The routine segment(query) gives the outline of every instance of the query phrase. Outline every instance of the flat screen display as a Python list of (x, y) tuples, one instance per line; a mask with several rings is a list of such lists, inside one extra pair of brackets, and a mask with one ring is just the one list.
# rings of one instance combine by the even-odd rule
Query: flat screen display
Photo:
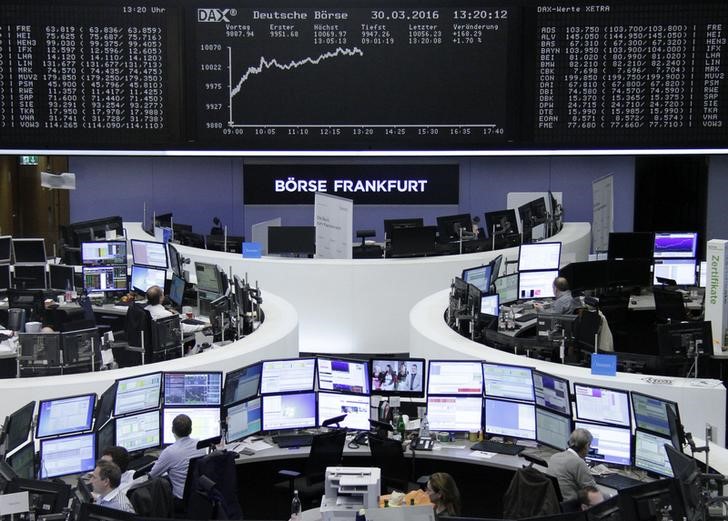
[(35, 401), (31, 401), (26, 405), (10, 414), (8, 418), (6, 437), (6, 450), (8, 453), (26, 442), (30, 433), (35, 409)]
[(570, 417), (554, 413), (546, 409), (540, 407), (536, 407), (536, 441), (541, 444), (561, 450), (568, 449), (568, 440), (572, 431), (572, 423)]
[(669, 406), (679, 418), (678, 407), (677, 403), (659, 398), (632, 391), (631, 394), (633, 411), (636, 428), (653, 432), (666, 436), (671, 435), (667, 409)]
[(553, 283), (558, 276), (558, 270), (542, 271), (518, 272), (518, 298), (522, 300), (550, 298), (554, 298)]
[(12, 247), (11, 249), (12, 240), (12, 236), (0, 236), (0, 264), (9, 264), (11, 261), (11, 255)]
[(160, 288), (164, 288), (166, 276), (166, 270), (150, 267), (136, 265), (132, 265), (131, 270), (131, 288), (144, 293), (152, 286), (159, 286)]
[(11, 455), (6, 455), (6, 461), (21, 479), (22, 478), (31, 480), (36, 478), (35, 465), (35, 444), (31, 442), (19, 449)]
[(694, 259), (674, 259), (660, 258), (655, 260), (653, 267), (653, 284), (660, 284), (657, 277), (674, 280), (677, 285), (696, 286), (697, 270), (697, 261)]
[(222, 386), (222, 372), (164, 372), (164, 405), (197, 406), (216, 406), (221, 404)]
[(370, 427), (369, 421), (370, 417), (370, 401), (368, 396), (355, 394), (343, 393), (335, 393), (319, 392), (318, 397), (318, 421), (320, 426), (325, 420), (346, 414), (346, 418), (338, 424), (341, 427), (345, 427), (349, 429), (369, 431)]
[(68, 289), (75, 290), (75, 271), (73, 266), (68, 266), (57, 264), (49, 264), (49, 273), (50, 289), (60, 291), (64, 291)]
[(493, 316), (499, 316), (499, 296), (496, 292), (496, 294), (483, 296), (481, 299), (480, 309), (480, 313)]
[(628, 466), (631, 464), (632, 451), (632, 438), (630, 428), (592, 424), (577, 421), (574, 428), (582, 428), (587, 430), (592, 434), (593, 438), (586, 460), (592, 462)]
[(9, 264), (1, 265), (0, 263), (0, 291), (6, 290), (10, 288), (11, 284), (10, 266)]
[(635, 437), (634, 466), (640, 469), (657, 474), (664, 477), (674, 477), (673, 472), (664, 445), (667, 444), (672, 445), (671, 439), (639, 430), (635, 430)]
[(40, 438), (87, 431), (91, 429), (93, 420), (93, 414), (96, 397), (95, 393), (41, 401), (39, 403), (36, 437)]
[(82, 268), (84, 287), (88, 293), (109, 292), (124, 292), (128, 291), (127, 271), (126, 266), (118, 265), (114, 266), (107, 266), (91, 267), (85, 266)]
[(167, 252), (167, 248), (165, 244), (160, 242), (143, 241), (131, 239), (131, 243), (133, 263), (139, 265), (155, 267), (165, 269), (168, 267)]
[(536, 432), (535, 406), (531, 404), (484, 398), (485, 414), (485, 432), (488, 434), (506, 436), (522, 439), (536, 440)]
[(316, 410), (316, 392), (279, 395), (263, 395), (263, 431), (312, 428), (317, 425)]
[(15, 265), (13, 276), (13, 284), (16, 289), (34, 290), (47, 290), (46, 265)]
[(158, 410), (153, 410), (116, 419), (116, 444), (132, 452), (160, 446), (160, 436), (161, 432), (160, 423), (160, 414)]
[(100, 241), (98, 242), (82, 242), (81, 249), (82, 266), (101, 266), (122, 265), (126, 266), (128, 262), (126, 241)]
[(483, 375), (481, 362), (467, 361), (430, 361), (429, 366), (428, 389), (428, 394), (459, 395), (475, 395), (482, 396), (483, 390)]
[(695, 258), (697, 254), (697, 244), (698, 236), (697, 232), (687, 232), (683, 233), (675, 232), (669, 233), (659, 232), (654, 234), (654, 243), (653, 256), (656, 258)]
[(236, 402), (248, 399), (257, 395), (259, 390), (262, 367), (262, 363), (258, 363), (227, 373), (225, 377), (224, 400), (224, 405), (229, 405)]
[(519, 249), (518, 272), (527, 271), (533, 271), (558, 270), (560, 266), (561, 242), (547, 243), (522, 244)]
[(314, 390), (314, 376), (316, 363), (316, 359), (311, 358), (309, 359), (298, 359), (276, 360), (263, 361), (261, 383), (261, 394), (281, 393), (285, 392), (310, 391)]
[(533, 402), (534, 400), (534, 389), (532, 373), (532, 369), (528, 367), (489, 363), (482, 363), (485, 394), (488, 397), (502, 398)]
[(318, 387), (320, 390), (337, 391), (352, 393), (365, 394), (369, 394), (369, 377), (368, 364), (363, 361), (356, 361), (339, 359), (317, 358)]
[(440, 430), (464, 432), (477, 431), (482, 428), (482, 397), (455, 396), (427, 396), (427, 417), (431, 430)]
[(518, 300), (518, 295), (519, 273), (514, 273), (509, 275), (505, 275), (497, 278), (494, 282), (495, 289), (499, 297), (501, 304), (508, 304)]
[(654, 234), (651, 232), (610, 232), (608, 242), (608, 259), (648, 259), (653, 257)]
[(94, 471), (96, 460), (96, 433), (86, 434), (40, 440), (40, 478), (45, 479)]
[(569, 391), (569, 384), (568, 380), (557, 377), (539, 371), (533, 370), (533, 379), (535, 399), (537, 405), (559, 413), (571, 417), (571, 403)]
[(580, 420), (587, 420), (628, 427), (631, 425), (628, 391), (597, 387), (584, 384), (575, 383), (574, 387), (576, 410), (576, 418)]
[(425, 361), (421, 359), (376, 359), (371, 361), (372, 372), (371, 389), (372, 394), (412, 396), (423, 396), (425, 387)]
[(223, 293), (222, 283), (219, 271), (216, 265), (203, 263), (195, 262), (196, 283), (198, 290), (219, 294)]
[(117, 380), (116, 385), (116, 390), (114, 415), (119, 416), (131, 413), (152, 409), (157, 409), (160, 405), (162, 378), (162, 373), (159, 372)]
[(25, 239), (13, 238), (12, 241), (14, 263), (18, 264), (29, 263), (46, 263), (46, 259), (45, 244), (43, 239), (38, 239), (34, 238), (30, 239)]
[(227, 408), (225, 413), (227, 420), (227, 442), (233, 442), (258, 433), (262, 430), (262, 416), (261, 397), (256, 397), (242, 402)]
[(172, 277), (168, 296), (171, 303), (179, 310), (182, 308), (186, 283), (183, 278), (173, 273)]
[(489, 265), (480, 266), (463, 270), (461, 278), (466, 282), (475, 285), (483, 293), (489, 292), (491, 284), (491, 274), (492, 266)]
[(220, 418), (220, 407), (200, 408), (168, 408), (164, 407), (162, 413), (163, 421), (162, 432), (163, 430), (162, 440), (164, 445), (174, 444), (175, 440), (174, 434), (172, 432), (172, 425), (174, 418), (180, 414), (185, 414), (191, 419), (192, 425), (192, 429), (191, 438), (199, 441), (217, 437), (221, 435)]

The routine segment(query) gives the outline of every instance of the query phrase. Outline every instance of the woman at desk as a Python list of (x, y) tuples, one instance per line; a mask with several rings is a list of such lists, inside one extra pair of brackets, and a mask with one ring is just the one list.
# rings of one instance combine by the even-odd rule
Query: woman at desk
[(461, 505), (459, 490), (454, 480), (450, 474), (442, 472), (432, 473), (427, 483), (426, 493), (433, 504), (437, 516), (459, 516)]

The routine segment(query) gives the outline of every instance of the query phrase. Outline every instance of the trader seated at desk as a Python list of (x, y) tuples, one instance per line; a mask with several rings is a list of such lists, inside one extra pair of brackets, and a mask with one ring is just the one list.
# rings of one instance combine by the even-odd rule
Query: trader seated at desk
[(552, 286), (554, 295), (554, 299), (550, 308), (546, 309), (542, 303), (534, 303), (534, 308), (540, 313), (567, 314), (571, 314), (580, 307), (579, 301), (572, 296), (567, 279), (563, 277), (558, 277), (554, 279)]
[[(147, 305), (145, 308), (150, 314), (153, 320), (156, 320), (170, 316), (176, 313), (164, 307), (163, 304), (165, 297), (163, 289), (155, 285), (150, 287), (149, 287), (146, 293), (147, 301)], [(182, 331), (184, 335), (188, 335), (197, 331), (201, 331), (210, 326), (204, 324), (200, 325), (196, 324), (188, 324), (181, 322)]]
[(577, 428), (570, 435), (567, 449), (552, 456), (548, 462), (548, 472), (558, 480), (561, 493), (564, 501), (576, 499), (580, 490), (588, 486), (596, 487), (596, 482), (590, 472), (585, 460), (594, 436), (586, 429)]

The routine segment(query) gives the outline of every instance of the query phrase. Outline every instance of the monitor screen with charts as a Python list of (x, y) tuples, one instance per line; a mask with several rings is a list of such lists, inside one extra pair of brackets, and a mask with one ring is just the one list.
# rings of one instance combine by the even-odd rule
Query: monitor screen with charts
[(695, 258), (697, 255), (697, 250), (698, 236), (697, 232), (674, 232), (670, 233), (660, 232), (654, 233), (654, 247), (653, 252), (654, 258)]
[(558, 270), (552, 270), (548, 271), (540, 271), (518, 272), (518, 298), (524, 300), (550, 298), (554, 298), (553, 283), (558, 276)]
[(653, 267), (653, 284), (659, 284), (658, 278), (669, 279), (674, 280), (677, 285), (692, 286), (696, 286), (697, 272), (697, 263), (696, 259), (678, 259), (656, 258)]
[(561, 242), (546, 243), (523, 244), (520, 246), (518, 262), (518, 271), (531, 271), (536, 270), (540, 271), (549, 270), (558, 270), (560, 266)]
[(261, 362), (226, 373), (225, 379), (224, 396), (223, 404), (227, 405), (251, 398), (258, 394), (260, 383), (262, 367)]
[(234, 442), (258, 433), (262, 430), (262, 416), (261, 397), (256, 397), (242, 402), (227, 408), (225, 413), (227, 428), (227, 442)]
[(585, 384), (575, 383), (574, 388), (577, 419), (630, 427), (631, 423), (628, 391), (590, 386)]
[(84, 287), (88, 293), (109, 292), (124, 292), (128, 291), (127, 269), (125, 265), (116, 265), (118, 266), (82, 267)]
[(263, 361), (261, 383), (261, 394), (265, 394), (302, 391), (312, 391), (314, 388), (314, 378), (316, 361), (313, 357), (308, 359), (297, 359), (273, 360)]
[(669, 416), (666, 408), (670, 407), (679, 419), (678, 403), (632, 391), (631, 394), (633, 411), (636, 428), (653, 432), (666, 436), (671, 436)]
[(522, 439), (535, 440), (536, 434), (535, 406), (530, 404), (500, 400), (489, 398), (484, 398), (485, 418), (485, 433), (493, 435), (507, 436)]
[(353, 394), (319, 392), (318, 397), (318, 420), (319, 426), (328, 419), (346, 414), (346, 418), (338, 424), (341, 427), (345, 427), (349, 429), (367, 431), (371, 428), (369, 423), (370, 415), (370, 400), (368, 396)]
[(316, 393), (312, 392), (280, 395), (263, 395), (263, 430), (267, 431), (312, 428), (317, 425), (316, 410)]
[(371, 363), (372, 372), (371, 389), (372, 394), (408, 396), (423, 396), (425, 388), (425, 377), (426, 369), (424, 359), (373, 359)]
[(46, 253), (44, 240), (39, 238), (12, 238), (13, 258), (15, 264), (34, 263), (46, 263)]
[(456, 396), (427, 396), (427, 416), (431, 430), (441, 430), (463, 432), (477, 431), (482, 428), (482, 397)]
[(221, 272), (215, 264), (211, 264), (195, 262), (195, 269), (197, 285), (197, 289), (201, 291), (209, 292), (220, 295), (223, 293), (223, 285)]
[(116, 419), (116, 444), (132, 452), (160, 446), (160, 414), (158, 410), (153, 410)]
[(222, 384), (222, 372), (164, 372), (164, 405), (194, 406), (215, 406), (221, 404)]
[(514, 273), (509, 275), (505, 275), (497, 278), (494, 282), (495, 289), (499, 297), (501, 304), (509, 304), (518, 300), (518, 295), (519, 273)]
[(161, 395), (162, 373), (158, 372), (149, 374), (131, 377), (123, 379), (117, 380), (115, 401), (114, 416), (120, 416), (126, 414), (159, 408)]
[(463, 270), (461, 277), (467, 283), (475, 285), (483, 293), (487, 293), (490, 291), (492, 266), (489, 264)]
[(593, 438), (586, 460), (596, 463), (615, 464), (613, 465), (628, 466), (631, 464), (632, 452), (632, 438), (630, 428), (601, 425), (590, 423), (586, 423), (577, 421), (574, 428), (580, 428), (588, 430), (592, 434)]
[(502, 398), (533, 402), (534, 400), (534, 388), (531, 367), (526, 367), (483, 362), (483, 373), (485, 396), (489, 397)]
[(40, 447), (40, 478), (45, 479), (88, 472), (94, 469), (96, 461), (96, 433), (77, 435), (41, 440)]
[(483, 390), (483, 379), (482, 366), (481, 362), (471, 361), (429, 361), (428, 394), (459, 395), (475, 395), (482, 396)]
[(569, 384), (568, 380), (557, 377), (539, 371), (533, 370), (533, 379), (536, 404), (567, 416), (571, 416), (571, 403), (569, 391)]
[(486, 295), (481, 298), (480, 313), (493, 316), (499, 316), (500, 305), (499, 304), (499, 296), (497, 293), (492, 295)]
[(634, 440), (635, 445), (634, 450), (634, 467), (665, 477), (673, 477), (672, 469), (664, 445), (672, 443), (670, 439), (655, 434), (642, 431), (638, 429), (635, 431)]
[(338, 391), (352, 393), (365, 394), (369, 394), (369, 372), (367, 362), (339, 359), (317, 358), (318, 386), (319, 390)]
[(133, 263), (139, 265), (155, 267), (165, 269), (168, 267), (167, 252), (167, 248), (165, 244), (160, 242), (143, 241), (131, 239), (131, 243)]
[(150, 267), (136, 265), (132, 265), (131, 270), (131, 282), (130, 287), (136, 291), (144, 293), (152, 286), (159, 286), (160, 288), (164, 288), (166, 277), (166, 270)]
[(127, 245), (126, 241), (102, 241), (98, 242), (82, 242), (81, 249), (82, 266), (101, 266), (122, 265), (126, 266), (128, 262), (127, 253)]
[(96, 393), (48, 400), (43, 400), (39, 402), (36, 438), (41, 438), (88, 431), (92, 428), (93, 414), (96, 398)]
[(570, 417), (561, 415), (540, 407), (536, 407), (536, 441), (541, 444), (561, 450), (568, 449), (568, 440), (572, 431), (572, 422)]
[(175, 438), (172, 432), (172, 425), (174, 418), (180, 414), (185, 414), (192, 420), (192, 431), (190, 437), (199, 441), (217, 437), (221, 435), (220, 417), (221, 412), (219, 407), (204, 408), (191, 408), (165, 407), (162, 412), (163, 422), (162, 430), (163, 434), (162, 439), (164, 445), (174, 444)]

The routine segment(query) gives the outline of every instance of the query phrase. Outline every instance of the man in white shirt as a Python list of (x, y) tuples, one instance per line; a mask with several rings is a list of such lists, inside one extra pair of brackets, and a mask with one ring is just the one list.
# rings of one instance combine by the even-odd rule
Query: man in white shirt
[(91, 476), (90, 481), (94, 492), (100, 496), (96, 503), (101, 506), (131, 513), (135, 513), (133, 506), (127, 497), (125, 491), (119, 488), (121, 480), (121, 471), (117, 465), (111, 461), (99, 460)]
[[(153, 320), (156, 320), (174, 315), (176, 313), (167, 309), (163, 305), (165, 297), (163, 289), (155, 285), (150, 287), (149, 287), (146, 293), (147, 301), (147, 305), (145, 308), (150, 314)], [(181, 325), (183, 334), (187, 335), (197, 331), (201, 331), (207, 327), (206, 325), (202, 325), (186, 324), (182, 322)]]
[(114, 462), (118, 466), (122, 474), (119, 487), (125, 493), (132, 484), (135, 471), (133, 470), (128, 470), (129, 458), (128, 452), (124, 447), (116, 446), (110, 446), (103, 449), (102, 450), (101, 460)]

